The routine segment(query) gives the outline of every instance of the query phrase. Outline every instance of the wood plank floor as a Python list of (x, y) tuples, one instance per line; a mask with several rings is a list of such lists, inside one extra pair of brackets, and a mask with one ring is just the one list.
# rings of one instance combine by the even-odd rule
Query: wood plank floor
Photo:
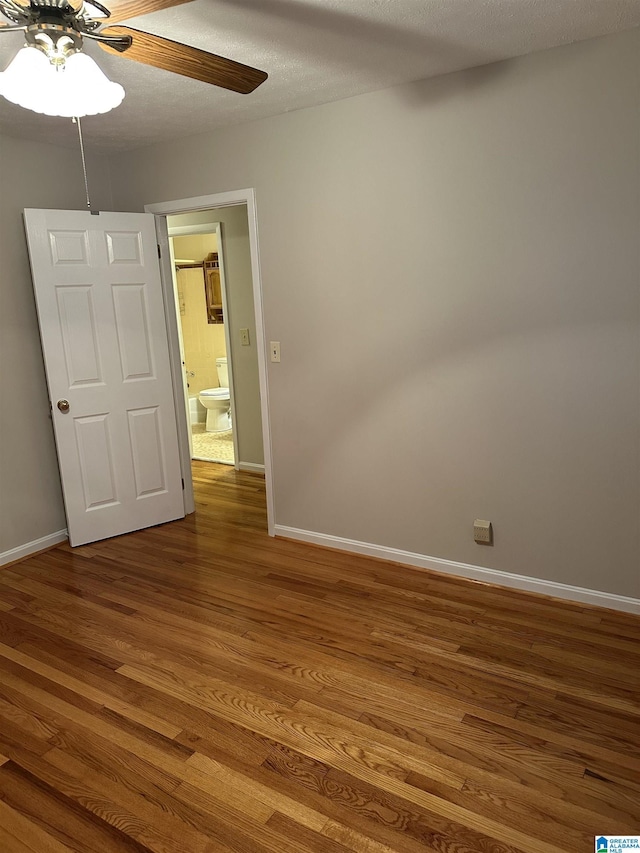
[(640, 618), (430, 574), (376, 560), (267, 537), (263, 480), (221, 465), (194, 464), (198, 513), (182, 521), (74, 550), (65, 545), (0, 571), (0, 850), (4, 853), (155, 851), (159, 853), (424, 853), (591, 853), (595, 834), (640, 834)]

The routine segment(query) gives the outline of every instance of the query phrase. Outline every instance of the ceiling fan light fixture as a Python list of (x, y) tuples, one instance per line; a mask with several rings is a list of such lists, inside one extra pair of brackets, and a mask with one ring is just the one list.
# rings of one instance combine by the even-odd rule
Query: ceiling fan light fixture
[(105, 113), (118, 106), (126, 94), (122, 86), (109, 80), (92, 58), (80, 51), (67, 55), (63, 63), (53, 64), (42, 50), (35, 46), (27, 45), (21, 49), (5, 71), (0, 73), (0, 94), (10, 101), (24, 108), (49, 116), (80, 117)]
[(23, 108), (49, 116), (78, 117), (105, 113), (121, 104), (125, 94), (123, 87), (108, 80), (93, 60), (81, 50), (86, 39), (97, 42), (100, 48), (113, 55), (125, 54), (131, 60), (242, 94), (250, 94), (268, 78), (267, 73), (239, 62), (160, 36), (125, 26), (111, 26), (135, 17), (190, 2), (190, 0), (117, 0), (114, 13), (104, 6), (99, 0), (0, 0), (0, 20), (7, 18), (10, 24), (0, 24), (0, 33), (25, 32), (25, 44), (4, 72), (0, 72), (0, 95)]

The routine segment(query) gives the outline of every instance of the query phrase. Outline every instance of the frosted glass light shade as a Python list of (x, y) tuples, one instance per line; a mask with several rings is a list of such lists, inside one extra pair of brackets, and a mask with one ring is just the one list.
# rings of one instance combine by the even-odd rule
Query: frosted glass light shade
[(108, 112), (120, 104), (125, 94), (122, 86), (109, 80), (92, 58), (80, 51), (68, 57), (61, 68), (56, 68), (38, 48), (27, 46), (22, 48), (4, 72), (0, 73), (0, 94), (10, 101), (20, 106), (49, 116), (80, 117)]

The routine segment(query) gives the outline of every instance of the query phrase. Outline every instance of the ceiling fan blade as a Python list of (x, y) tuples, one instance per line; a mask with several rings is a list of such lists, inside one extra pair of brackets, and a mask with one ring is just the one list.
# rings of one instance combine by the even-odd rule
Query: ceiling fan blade
[(183, 4), (193, 0), (112, 0), (112, 2), (108, 3), (110, 14), (108, 21), (109, 24), (115, 23)]
[(246, 94), (251, 92), (267, 79), (267, 73), (251, 67), (211, 53), (158, 36), (126, 27), (119, 26), (102, 29), (99, 34), (107, 36), (131, 36), (133, 40), (131, 46), (123, 53), (103, 42), (99, 42), (101, 48), (109, 53), (122, 55), (127, 58), (240, 93)]

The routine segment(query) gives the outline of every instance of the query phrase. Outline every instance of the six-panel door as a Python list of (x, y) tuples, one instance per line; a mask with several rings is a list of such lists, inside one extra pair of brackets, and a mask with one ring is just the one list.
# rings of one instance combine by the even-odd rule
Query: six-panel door
[(184, 515), (182, 487), (164, 311), (153, 215), (46, 210), (25, 210), (25, 220), (40, 327), (71, 545), (77, 545), (175, 519)]

